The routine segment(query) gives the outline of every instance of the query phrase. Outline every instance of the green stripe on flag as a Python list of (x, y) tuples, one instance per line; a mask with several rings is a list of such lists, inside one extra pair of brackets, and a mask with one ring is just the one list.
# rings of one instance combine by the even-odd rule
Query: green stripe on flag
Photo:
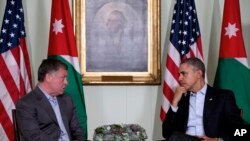
[(49, 56), (49, 58), (51, 58), (59, 60), (65, 63), (68, 67), (68, 84), (65, 90), (65, 93), (71, 96), (73, 100), (77, 110), (77, 114), (79, 118), (81, 124), (84, 130), (84, 135), (86, 138), (88, 134), (87, 131), (87, 119), (85, 103), (83, 88), (82, 84), (81, 75), (77, 72), (72, 64), (63, 58), (64, 57), (58, 56)]
[(243, 111), (243, 118), (245, 122), (250, 123), (250, 70), (245, 66), (235, 59), (221, 59), (223, 58), (219, 59), (219, 63), (218, 66), (214, 83), (214, 86), (220, 88), (224, 88), (229, 89), (233, 91), (235, 95), (237, 104)]

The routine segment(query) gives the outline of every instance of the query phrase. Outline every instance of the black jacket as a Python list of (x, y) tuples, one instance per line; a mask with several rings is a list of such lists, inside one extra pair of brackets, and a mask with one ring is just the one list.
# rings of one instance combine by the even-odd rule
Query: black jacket
[[(243, 125), (243, 121), (240, 115), (240, 109), (237, 107), (234, 95), (232, 91), (220, 89), (213, 88), (208, 85), (207, 90), (205, 97), (205, 101), (204, 105), (203, 116), (204, 131), (207, 137), (219, 137), (224, 139), (224, 141), (230, 141), (232, 134), (232, 130), (236, 127)], [(171, 134), (175, 131), (179, 131), (184, 133), (186, 132), (189, 112), (189, 103), (190, 91), (188, 94), (182, 97), (178, 105), (178, 109), (176, 113), (172, 111), (171, 106), (166, 115), (166, 117), (162, 125), (163, 133), (164, 138), (168, 139)]]

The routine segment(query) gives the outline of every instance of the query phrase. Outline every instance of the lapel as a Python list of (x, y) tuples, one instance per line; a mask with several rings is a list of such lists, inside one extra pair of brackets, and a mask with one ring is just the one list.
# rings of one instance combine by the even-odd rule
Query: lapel
[(205, 99), (203, 114), (203, 116), (204, 114), (203, 119), (206, 119), (208, 116), (209, 118), (209, 116), (214, 109), (216, 107), (213, 107), (217, 105), (215, 104), (217, 100), (216, 97), (216, 95), (213, 88), (212, 87), (208, 85), (206, 94)]
[(181, 116), (182, 118), (182, 122), (183, 120), (184, 124), (182, 124), (187, 126), (189, 113), (189, 102), (190, 96), (190, 92), (189, 90), (185, 96), (182, 96), (181, 103), (183, 103), (179, 105), (183, 107), (180, 109), (184, 109), (182, 110), (183, 114)]
[(184, 106), (185, 110), (183, 111), (187, 111), (187, 116), (189, 112), (189, 103), (190, 95), (190, 91), (188, 91), (186, 95), (187, 96), (183, 96), (184, 102)]
[(55, 113), (54, 112), (49, 101), (48, 101), (46, 97), (40, 89), (39, 87), (36, 87), (34, 91), (35, 91), (36, 98), (37, 102), (40, 106), (39, 107), (43, 109), (44, 109), (45, 112), (48, 113), (49, 117), (58, 125)]

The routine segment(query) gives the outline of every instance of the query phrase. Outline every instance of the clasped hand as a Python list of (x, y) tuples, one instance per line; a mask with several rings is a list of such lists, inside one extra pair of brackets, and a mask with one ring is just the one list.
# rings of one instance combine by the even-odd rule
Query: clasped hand
[(175, 91), (175, 93), (173, 98), (172, 105), (173, 107), (177, 107), (178, 104), (182, 96), (182, 95), (186, 95), (187, 91), (186, 88), (182, 87), (183, 86), (178, 86)]

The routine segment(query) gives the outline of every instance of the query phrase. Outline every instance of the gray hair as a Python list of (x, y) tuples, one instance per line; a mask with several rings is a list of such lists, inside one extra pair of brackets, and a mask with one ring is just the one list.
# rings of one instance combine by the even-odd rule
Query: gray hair
[(68, 68), (66, 64), (59, 60), (55, 59), (54, 59), (48, 58), (50, 59), (44, 59), (38, 69), (38, 81), (40, 82), (44, 81), (46, 74), (56, 71), (57, 71), (61, 68), (66, 69), (64, 70), (68, 70)]
[(205, 73), (206, 69), (205, 71), (205, 66), (203, 62), (203, 61), (198, 58), (186, 58), (188, 59), (184, 59), (180, 64), (181, 65), (182, 64), (186, 64), (190, 65), (194, 67), (198, 70), (201, 70), (202, 72), (202, 77), (205, 78)]

